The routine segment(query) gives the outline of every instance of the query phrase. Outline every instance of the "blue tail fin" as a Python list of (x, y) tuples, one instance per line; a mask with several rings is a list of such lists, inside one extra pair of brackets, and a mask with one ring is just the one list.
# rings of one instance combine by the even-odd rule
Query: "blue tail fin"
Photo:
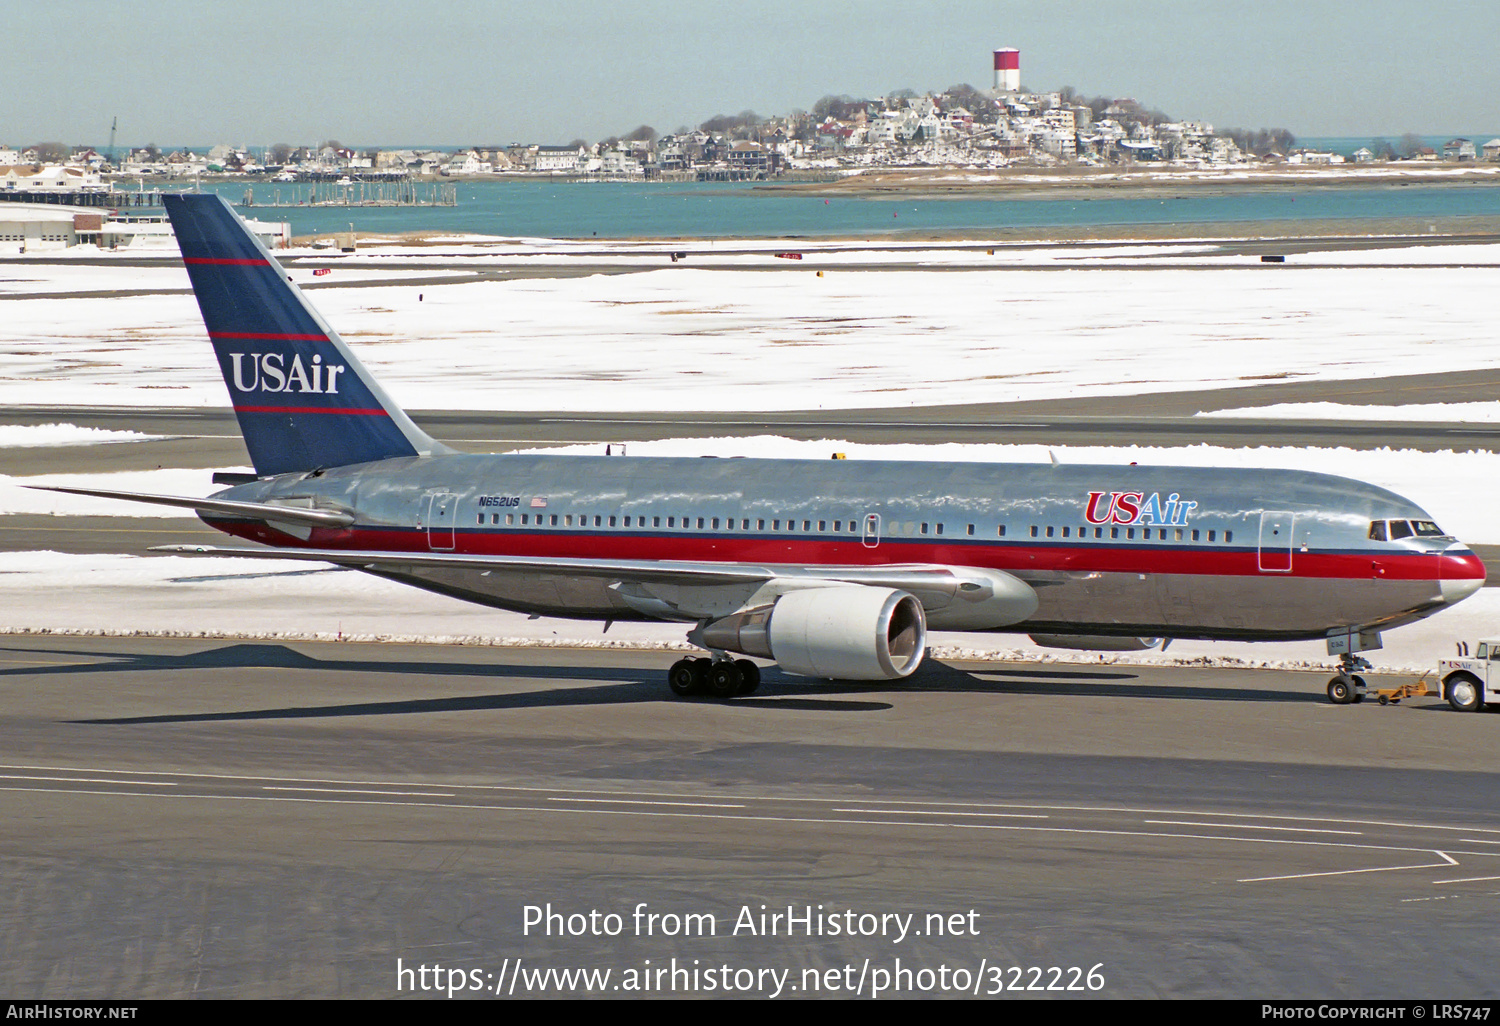
[(447, 451), (415, 426), (291, 283), (284, 271), (223, 198), (211, 194), (174, 194), (163, 198), (255, 470), (262, 475), (282, 474)]

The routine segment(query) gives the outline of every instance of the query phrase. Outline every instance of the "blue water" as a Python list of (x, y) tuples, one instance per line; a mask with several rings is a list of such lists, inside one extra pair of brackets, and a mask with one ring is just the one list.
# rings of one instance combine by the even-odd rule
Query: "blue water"
[[(995, 231), (1015, 227), (1175, 224), (1210, 224), (1234, 221), (1448, 217), (1466, 215), (1500, 215), (1500, 187), (1408, 185), (1356, 188), (1305, 187), (1195, 195), (1191, 187), (1172, 197), (1121, 197), (1101, 188), (1098, 199), (1061, 198), (854, 198), (758, 189), (752, 184), (542, 182), (538, 181), (458, 182), (457, 207), (270, 207), (272, 187), (255, 186), (257, 205), (241, 211), (259, 219), (290, 222), (295, 235), (348, 230), (375, 232), (426, 231), (579, 239), (602, 238), (822, 237), (840, 235), (875, 237), (892, 233), (936, 231)], [(225, 184), (213, 187), (232, 202), (242, 201), (245, 184)]]

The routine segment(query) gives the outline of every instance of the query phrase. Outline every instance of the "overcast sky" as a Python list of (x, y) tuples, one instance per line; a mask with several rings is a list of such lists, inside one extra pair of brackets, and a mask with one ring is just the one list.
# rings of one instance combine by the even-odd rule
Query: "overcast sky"
[(119, 116), (119, 145), (304, 144), (335, 138), (351, 146), (592, 141), (648, 123), (662, 133), (748, 108), (767, 115), (811, 108), (823, 94), (878, 95), (905, 88), (928, 92), (963, 82), (985, 89), (992, 84), (991, 49), (1020, 48), (1023, 83), (1039, 92), (1071, 85), (1086, 94), (1136, 98), (1177, 118), (1208, 121), (1219, 127), (1286, 127), (1299, 137), (1469, 133), (1500, 135), (1500, 4), (1493, 0), (1076, 0), (1065, 5), (1035, 0), (864, 0), (628, 0), (612, 3), (571, 0), (151, 0), (9, 0), (4, 14), (4, 57), (10, 98), (0, 111), (0, 145), (22, 146), (45, 140), (104, 145), (114, 116)]

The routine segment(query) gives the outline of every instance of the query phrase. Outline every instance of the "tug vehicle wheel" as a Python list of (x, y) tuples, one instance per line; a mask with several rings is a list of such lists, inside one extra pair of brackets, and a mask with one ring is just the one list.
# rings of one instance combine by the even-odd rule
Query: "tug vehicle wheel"
[(1456, 673), (1448, 678), (1445, 683), (1448, 703), (1457, 712), (1472, 712), (1481, 710), (1484, 703), (1480, 697), (1482, 693), (1480, 681), (1469, 673)]

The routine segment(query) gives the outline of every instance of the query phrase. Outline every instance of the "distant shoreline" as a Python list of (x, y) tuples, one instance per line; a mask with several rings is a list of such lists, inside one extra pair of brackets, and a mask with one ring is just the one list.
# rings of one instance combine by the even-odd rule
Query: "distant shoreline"
[(854, 197), (875, 197), (896, 194), (906, 198), (1088, 199), (1102, 190), (1141, 196), (1177, 194), (1184, 190), (1213, 194), (1296, 188), (1355, 188), (1419, 186), (1500, 186), (1500, 164), (1471, 163), (1403, 163), (1205, 168), (1137, 167), (1081, 168), (1076, 167), (980, 169), (946, 168), (906, 168), (865, 171), (830, 182), (757, 182), (755, 191)]

